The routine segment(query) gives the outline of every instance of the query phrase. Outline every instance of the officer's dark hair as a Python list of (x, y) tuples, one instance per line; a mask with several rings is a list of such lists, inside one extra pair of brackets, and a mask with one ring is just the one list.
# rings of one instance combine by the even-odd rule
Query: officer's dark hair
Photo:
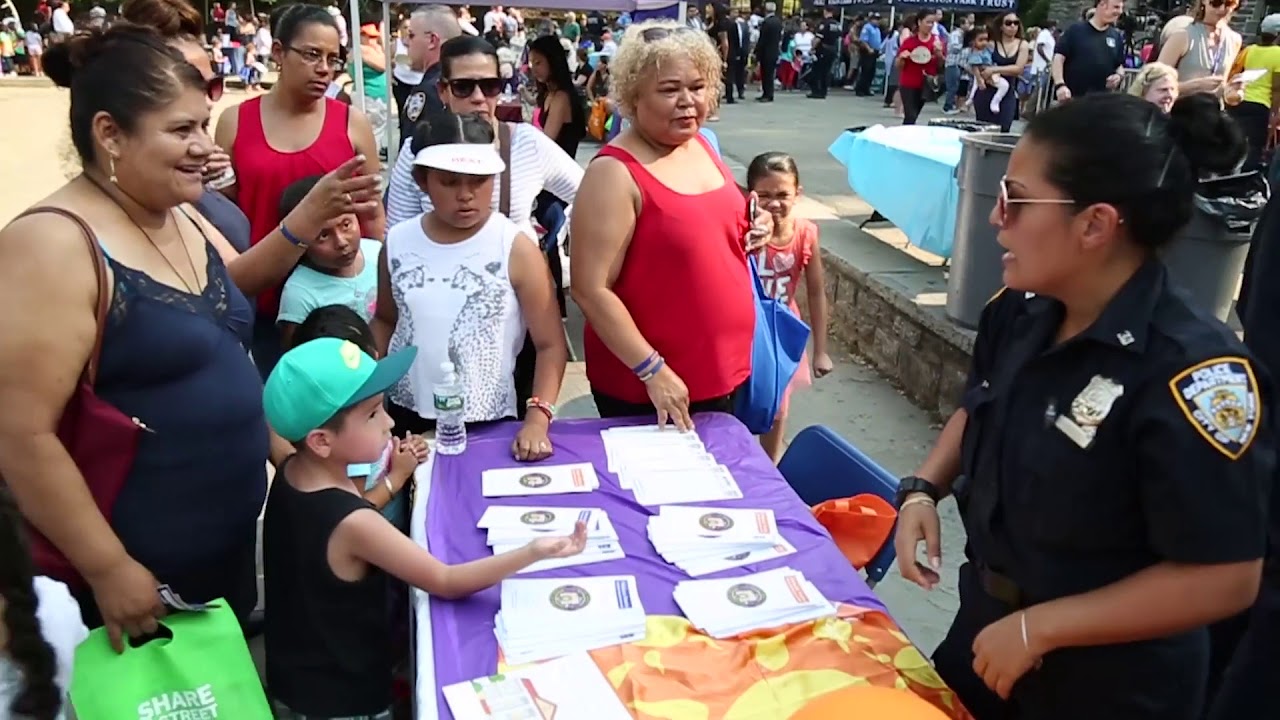
[(320, 6), (299, 3), (286, 7), (274, 21), (273, 37), (284, 47), (289, 47), (294, 41), (303, 29), (311, 25), (322, 25), (332, 28), (341, 34), (336, 21), (326, 8)]
[[(359, 314), (347, 306), (339, 304), (333, 304), (313, 309), (293, 332), (291, 349), (312, 340), (323, 338), (335, 338), (351, 342), (372, 357), (377, 357), (376, 343), (370, 326)], [(366, 257), (366, 262), (372, 260)]]
[(495, 71), (499, 65), (497, 50), (493, 45), (482, 37), (463, 34), (445, 41), (441, 46), (440, 55), (441, 75), (444, 80), (452, 79), (452, 61), (457, 58), (473, 55), (485, 55), (493, 60)]
[(1224, 114), (1215, 98), (1208, 95), (1189, 95), (1178, 100), (1167, 117), (1156, 105), (1129, 94), (1099, 93), (1078, 98), (1037, 115), (1024, 130), (1025, 138), (1048, 152), (1046, 178), (1081, 208), (1101, 202), (1116, 207), (1131, 239), (1150, 250), (1167, 244), (1190, 219), (1193, 197), (1200, 174), (1233, 169), (1244, 153), (1244, 141), (1231, 119)]

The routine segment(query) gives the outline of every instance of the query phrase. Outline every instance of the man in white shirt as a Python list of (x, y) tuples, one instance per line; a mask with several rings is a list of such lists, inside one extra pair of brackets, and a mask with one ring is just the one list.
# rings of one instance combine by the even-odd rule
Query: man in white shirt
[(482, 33), (486, 35), (496, 27), (505, 29), (506, 16), (502, 5), (495, 6), (483, 16), (483, 26)]
[(1033, 82), (1036, 89), (1032, 99), (1034, 110), (1039, 110), (1048, 105), (1050, 93), (1049, 89), (1052, 85), (1051, 69), (1056, 48), (1058, 33), (1058, 26), (1056, 20), (1048, 20), (1037, 35), (1032, 53)]
[(53, 12), (51, 22), (55, 42), (63, 41), (69, 38), (75, 31), (75, 27), (70, 17), (70, 3), (65, 0), (56, 7)]

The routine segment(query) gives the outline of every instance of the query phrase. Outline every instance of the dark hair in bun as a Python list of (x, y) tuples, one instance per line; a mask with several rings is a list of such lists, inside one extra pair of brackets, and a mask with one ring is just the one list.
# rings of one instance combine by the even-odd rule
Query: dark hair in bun
[(1202, 94), (1179, 98), (1168, 116), (1153, 104), (1130, 94), (1100, 93), (1077, 98), (1037, 115), (1028, 125), (1023, 135), (1048, 152), (1047, 178), (1081, 207), (1097, 203), (1113, 204), (1124, 219), (1131, 239), (1152, 250), (1170, 242), (1190, 219), (1197, 183), (1202, 174), (1232, 172), (1245, 153), (1245, 141), (1232, 120), (1223, 112), (1217, 98)]
[(167, 38), (184, 38), (197, 39), (203, 34), (204, 26), (202, 14), (187, 0), (126, 0), (120, 7), (120, 16), (128, 22), (152, 28)]
[(204, 90), (205, 82), (201, 73), (153, 29), (127, 23), (116, 23), (106, 30), (77, 34), (67, 41), (51, 46), (44, 54), (44, 70), (58, 86), (70, 89), (70, 128), (73, 143), (84, 165), (92, 164), (96, 153), (92, 135), (92, 120), (100, 112), (108, 113), (125, 133), (132, 132), (142, 116), (173, 101), (185, 88)]

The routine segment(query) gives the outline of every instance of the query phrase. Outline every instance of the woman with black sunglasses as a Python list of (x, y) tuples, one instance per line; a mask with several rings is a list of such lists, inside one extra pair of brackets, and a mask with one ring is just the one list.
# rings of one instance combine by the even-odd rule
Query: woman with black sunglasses
[(1005, 284), (982, 313), (964, 396), (917, 473), (900, 481), (895, 548), (903, 577), (929, 590), (938, 585), (942, 564), (937, 504), (953, 492), (967, 533), (959, 579), (960, 606), (946, 637), (933, 655), (937, 672), (978, 720), (1199, 720), (1204, 704), (1211, 652), (1209, 625), (1250, 607), (1261, 584), (1267, 525), (1266, 503), (1276, 466), (1273, 386), (1265, 370), (1228, 327), (1196, 306), (1174, 285), (1159, 255), (1190, 220), (1198, 176), (1244, 155), (1244, 144), (1218, 106), (1197, 96), (1180, 99), (1170, 114), (1131, 94), (1097, 93), (1065, 103), (1034, 117), (1013, 150), (990, 221), (999, 228)]
[[(993, 63), (982, 71), (984, 79), (989, 81), (995, 75), (1003, 76), (1012, 88), (1030, 61), (1030, 46), (1022, 39), (1022, 25), (1016, 13), (1008, 12), (999, 15), (993, 20), (990, 35)], [(1010, 91), (1006, 93), (997, 110), (993, 111), (990, 105), (997, 91), (995, 83), (987, 82), (985, 87), (975, 93), (972, 104), (977, 121), (1000, 125), (1001, 132), (1008, 133), (1017, 117), (1018, 103), (1018, 93)]]

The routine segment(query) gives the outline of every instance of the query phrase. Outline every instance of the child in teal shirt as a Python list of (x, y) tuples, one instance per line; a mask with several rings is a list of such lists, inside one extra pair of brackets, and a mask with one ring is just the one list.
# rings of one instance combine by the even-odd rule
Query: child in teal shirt
[[(305, 255), (286, 281), (283, 289), (277, 321), (280, 326), (284, 349), (297, 345), (291, 338), (296, 329), (315, 309), (330, 305), (342, 305), (351, 309), (366, 323), (372, 319), (377, 297), (377, 263), (382, 243), (360, 237), (359, 218), (349, 212), (330, 221), (317, 238), (302, 238), (308, 245)], [(297, 181), (286, 188), (280, 199), (280, 217), (287, 217), (322, 177), (317, 175)]]

